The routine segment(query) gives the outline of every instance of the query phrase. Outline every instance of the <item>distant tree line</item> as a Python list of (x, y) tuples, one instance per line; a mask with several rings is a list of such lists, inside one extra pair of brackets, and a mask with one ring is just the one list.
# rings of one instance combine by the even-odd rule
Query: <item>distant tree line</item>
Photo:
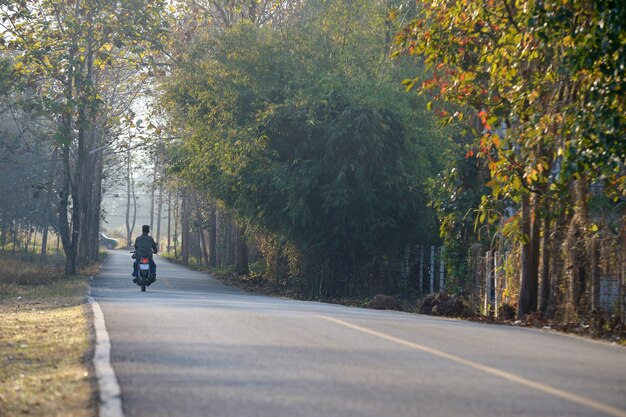
[[(0, 9), (3, 24), (0, 164), (3, 199), (0, 205), (0, 239), (4, 247), (21, 232), (55, 230), (62, 238), (68, 274), (80, 263), (95, 259), (103, 191), (115, 181), (126, 182), (130, 214), (136, 148), (151, 154), (153, 217), (166, 194), (172, 215), (168, 222), (168, 246), (181, 260), (258, 276), (313, 298), (388, 292), (421, 294), (422, 289), (397, 278), (413, 267), (409, 257), (420, 247), (444, 244), (446, 290), (471, 297), (484, 290), (476, 287), (477, 259), (496, 250), (503, 257), (498, 274), (506, 276), (506, 299), (520, 319), (536, 312), (567, 321), (592, 318), (597, 312), (601, 277), (615, 279), (624, 289), (625, 240), (626, 82), (626, 9), (618, 0), (487, 1), (187, 0), (170, 7), (163, 1), (62, 1), (11, 1)], [(142, 123), (133, 108), (139, 102), (153, 106), (152, 120)], [(127, 239), (133, 233), (129, 213)]]
[[(94, 261), (98, 256), (98, 233), (100, 224), (103, 183), (114, 160), (109, 148), (115, 141), (130, 112), (130, 104), (138, 94), (137, 82), (146, 79), (150, 65), (149, 51), (159, 47), (167, 23), (163, 13), (163, 2), (147, 2), (125, 1), (117, 2), (82, 0), (65, 2), (37, 1), (6, 1), (0, 9), (0, 17), (3, 34), (1, 52), (10, 65), (3, 76), (13, 81), (14, 91), (3, 91), (14, 119), (22, 119), (26, 115), (38, 123), (40, 134), (26, 138), (23, 129), (2, 135), (2, 147), (11, 147), (12, 142), (32, 141), (25, 147), (35, 149), (33, 155), (48, 155), (44, 165), (49, 166), (47, 172), (14, 165), (26, 161), (14, 153), (7, 154), (9, 164), (4, 167), (25, 182), (31, 176), (30, 187), (46, 186), (51, 203), (56, 203), (54, 224), (63, 244), (66, 274), (74, 273), (77, 265)], [(3, 212), (3, 224), (21, 222), (20, 214)], [(37, 204), (19, 208), (35, 213)], [(32, 163), (37, 157), (29, 157)], [(22, 149), (30, 154), (30, 149)]]

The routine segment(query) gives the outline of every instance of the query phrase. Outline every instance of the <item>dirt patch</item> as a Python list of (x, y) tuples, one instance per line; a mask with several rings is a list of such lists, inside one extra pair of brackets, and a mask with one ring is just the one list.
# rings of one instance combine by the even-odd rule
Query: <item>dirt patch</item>
[[(227, 285), (245, 290), (252, 293), (283, 298), (302, 300), (312, 300), (309, 298), (303, 297), (297, 290), (277, 285), (259, 275), (250, 275), (240, 276), (234, 273), (219, 273), (211, 272), (211, 275)], [(323, 300), (315, 299), (318, 301), (325, 301)]]
[(397, 299), (391, 296), (381, 294), (377, 294), (372, 298), (366, 306), (371, 309), (388, 310), (404, 311), (404, 309), (400, 303)]
[(421, 314), (450, 317), (461, 317), (466, 318), (474, 315), (471, 309), (461, 297), (450, 295), (446, 293), (437, 293), (428, 295), (424, 298), (418, 311)]

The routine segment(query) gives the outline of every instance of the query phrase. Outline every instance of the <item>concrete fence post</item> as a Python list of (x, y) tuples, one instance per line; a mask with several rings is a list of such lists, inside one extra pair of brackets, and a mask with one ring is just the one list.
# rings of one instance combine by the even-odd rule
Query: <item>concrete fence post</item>
[(424, 280), (424, 247), (420, 245), (419, 252), (420, 250), (419, 261), (419, 288), (420, 294), (423, 290)]
[(443, 293), (445, 282), (445, 278), (444, 274), (445, 270), (444, 257), (444, 247), (441, 247), (439, 252), (440, 256), (440, 260), (439, 283), (439, 291)]
[(492, 277), (493, 267), (492, 252), (488, 251), (485, 256), (485, 285), (484, 308), (484, 314), (488, 315), (491, 309), (492, 305), (492, 301), (491, 296), (493, 287), (492, 286)]
[(430, 272), (429, 293), (433, 293), (434, 291), (435, 266), (435, 247), (431, 246), (430, 270)]
[(499, 262), (500, 262), (499, 258), (499, 254), (497, 251), (494, 253), (493, 266), (495, 294), (494, 311), (495, 318), (499, 316), (499, 307), (501, 303), (501, 294), (502, 290), (501, 279), (501, 274)]

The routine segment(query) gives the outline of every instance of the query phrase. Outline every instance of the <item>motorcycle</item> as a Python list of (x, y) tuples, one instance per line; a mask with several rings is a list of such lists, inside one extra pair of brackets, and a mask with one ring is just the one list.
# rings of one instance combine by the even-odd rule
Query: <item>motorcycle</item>
[[(136, 277), (137, 281), (137, 285), (141, 287), (141, 291), (145, 292), (147, 286), (149, 286), (152, 282), (150, 275), (150, 261), (148, 257), (143, 257), (138, 260), (138, 276)], [(135, 251), (131, 251), (132, 255), (132, 259), (136, 259)]]

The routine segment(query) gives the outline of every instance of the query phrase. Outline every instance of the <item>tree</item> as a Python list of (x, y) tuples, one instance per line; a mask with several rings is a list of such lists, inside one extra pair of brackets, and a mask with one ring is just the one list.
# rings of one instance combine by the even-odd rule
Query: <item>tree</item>
[(164, 34), (162, 12), (163, 2), (124, 1), (120, 2), (74, 0), (62, 3), (47, 0), (43, 1), (9, 1), (1, 10), (2, 26), (7, 39), (4, 46), (16, 55), (15, 71), (22, 77), (32, 80), (44, 80), (37, 83), (37, 94), (41, 111), (50, 114), (57, 126), (55, 138), (60, 145), (64, 179), (60, 194), (58, 211), (60, 232), (66, 257), (66, 274), (74, 273), (80, 248), (87, 246), (85, 230), (89, 218), (94, 217), (88, 213), (89, 203), (91, 168), (100, 154), (89, 154), (97, 147), (95, 131), (98, 115), (101, 109), (101, 90), (97, 78), (97, 72), (122, 60), (134, 58), (141, 60), (146, 56), (148, 47), (159, 44)]
[[(479, 215), (483, 221), (494, 223), (501, 217), (497, 210), (490, 209), (504, 201), (521, 208), (503, 230), (521, 246), (521, 288), (518, 301), (518, 318), (536, 310), (539, 263), (539, 242), (542, 234), (550, 233), (550, 221), (563, 212), (568, 216), (568, 226), (588, 234), (597, 229), (587, 217), (588, 199), (587, 184), (601, 183), (607, 196), (614, 197), (625, 195), (623, 165), (626, 155), (624, 120), (624, 45), (618, 41), (625, 35), (625, 7), (614, 1), (561, 0), (512, 2), (491, 0), (473, 2), (439, 0), (419, 3), (416, 17), (397, 37), (402, 53), (419, 56), (430, 66), (430, 76), (422, 82), (412, 77), (404, 82), (409, 88), (415, 85), (438, 100), (454, 103), (470, 110), (481, 122), (477, 142), (471, 152), (483, 160), (490, 173), (487, 184), (491, 189), (491, 197), (484, 196)], [(445, 122), (468, 120), (464, 111), (450, 113), (442, 111)], [(539, 218), (546, 217), (543, 230)]]
[[(198, 189), (206, 189), (234, 212), (239, 223), (267, 236), (278, 236), (294, 248), (299, 262), (308, 265), (300, 277), (309, 294), (330, 294), (353, 293), (379, 278), (376, 266), (410, 242), (432, 239), (434, 226), (426, 201), (423, 184), (440, 159), (429, 150), (437, 140), (442, 149), (448, 145), (433, 130), (432, 120), (415, 108), (417, 99), (404, 95), (398, 88), (390, 93), (395, 69), (384, 60), (386, 21), (386, 11), (376, 2), (352, 2), (350, 11), (361, 9), (365, 17), (355, 18), (336, 1), (313, 2), (301, 11), (308, 19), (292, 29), (279, 31), (245, 22), (235, 25), (219, 36), (197, 34), (196, 40), (178, 61), (179, 66), (168, 80), (165, 88), (164, 103), (170, 110), (170, 122), (185, 139), (170, 152), (172, 168)], [(366, 48), (354, 49), (363, 40), (368, 40)], [(422, 122), (418, 127), (410, 126), (409, 120)]]
[(45, 260), (48, 227), (52, 224), (56, 229), (56, 223), (49, 220), (54, 198), (52, 194), (55, 186), (56, 150), (53, 145), (45, 142), (49, 127), (46, 119), (41, 117), (27, 101), (31, 93), (12, 70), (13, 62), (9, 59), (0, 61), (0, 82), (2, 95), (0, 101), (0, 186), (0, 191), (3, 195), (12, 197), (3, 199), (0, 205), (0, 246), (3, 250), (12, 235), (13, 245), (21, 244), (18, 238), (20, 230), (26, 230), (25, 235), (29, 236), (32, 230), (42, 232), (42, 261)]
[(271, 23), (275, 25), (280, 23), (281, 19), (288, 15), (293, 13), (301, 7), (302, 0), (202, 0), (188, 0), (187, 6), (197, 16), (205, 21), (210, 21), (215, 28), (217, 32), (226, 28), (229, 28), (242, 21), (249, 21), (259, 26)]

